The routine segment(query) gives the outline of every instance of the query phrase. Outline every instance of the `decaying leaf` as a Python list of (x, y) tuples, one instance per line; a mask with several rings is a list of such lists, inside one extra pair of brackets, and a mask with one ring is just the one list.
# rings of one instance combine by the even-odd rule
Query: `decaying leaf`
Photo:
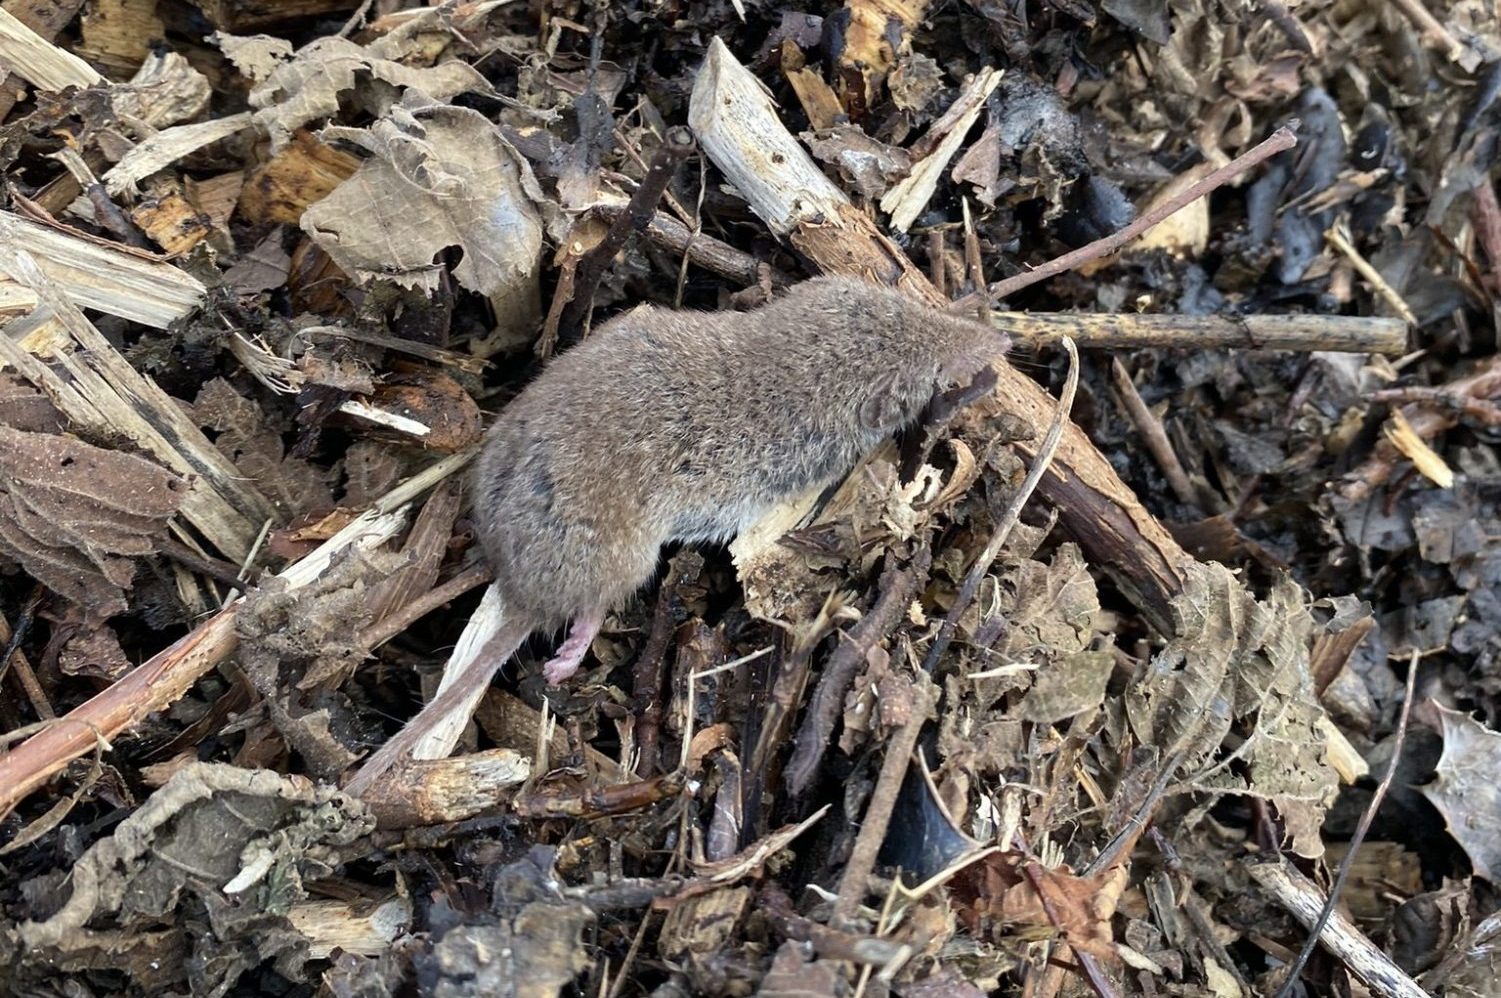
[(543, 237), (542, 222), (534, 203), (542, 197), (528, 167), (490, 120), (475, 111), (441, 104), (411, 95), (368, 129), (329, 127), (322, 134), (325, 139), (339, 139), (360, 146), (371, 154), (354, 176), (305, 211), (301, 226), (344, 271), (360, 279), (385, 278), (404, 286), (435, 290), (442, 268), (433, 258), (446, 247), (460, 247), (464, 257), (452, 272), (461, 285), (491, 297), (521, 293), (536, 277)]
[(802, 136), (814, 157), (837, 168), (859, 194), (872, 199), (878, 199), (911, 168), (911, 158), (907, 151), (872, 139), (857, 125), (843, 123)]
[(129, 559), (154, 553), (156, 540), (180, 505), (187, 489), (184, 480), (142, 457), (98, 447), (65, 435), (27, 432), (0, 425), (0, 553), (21, 563), (33, 576), (84, 611), (87, 619), (99, 621), (125, 610), (124, 591), (130, 587), (136, 569)]
[(538, 846), (524, 857), (495, 871), (492, 914), (473, 916), (449, 928), (433, 945), (431, 953), (416, 959), (419, 991), (429, 994), (483, 994), (511, 998), (554, 998), (592, 963), (581, 935), (596, 922), (594, 913), (580, 901), (563, 899), (552, 863), (552, 849)]
[(1443, 815), (1450, 833), (1466, 851), (1477, 875), (1497, 883), (1501, 873), (1501, 772), (1501, 735), (1462, 712), (1433, 704), (1441, 725), (1444, 746), (1434, 782), (1419, 788)]
[(849, 992), (844, 976), (832, 961), (814, 960), (810, 962), (798, 944), (791, 940), (786, 940), (777, 951), (771, 966), (762, 981), (758, 993), (761, 998), (843, 998)]
[(1156, 747), (1190, 773), (1208, 764), (1235, 722), (1249, 723), (1253, 730), (1233, 755), (1248, 762), (1250, 778), (1243, 780), (1220, 761), (1195, 780), (1214, 790), (1251, 793), (1273, 800), (1283, 818), (1293, 851), (1313, 859), (1323, 852), (1318, 830), (1338, 780), (1328, 761), (1320, 721), (1325, 715), (1315, 696), (1309, 662), (1312, 634), (1300, 587), (1284, 576), (1265, 601), (1258, 601), (1223, 565), (1195, 563), (1187, 568), (1184, 592), (1174, 601), (1175, 635), (1153, 659), (1140, 685), (1127, 697), (1127, 714), (1139, 741)]
[[(491, 89), (483, 76), (465, 62), (452, 60), (430, 67), (411, 66), (397, 60), (406, 54), (399, 37), (382, 37), (366, 48), (339, 36), (322, 36), (292, 54), (290, 45), (282, 40), (260, 37), (243, 39), (220, 32), (213, 37), (226, 53), (242, 63), (242, 68), (265, 76), (248, 95), (257, 126), (272, 138), (272, 153), (279, 152), (297, 129), (309, 123), (334, 116), (339, 110), (341, 97), (351, 92), (366, 98), (374, 96), (375, 90), (356, 91), (356, 85), (361, 75), (442, 101), (465, 92), (490, 93)], [(374, 107), (376, 114), (387, 110), (383, 107)]]
[(66, 675), (87, 675), (111, 681), (118, 679), (133, 665), (113, 632), (107, 625), (92, 628), (85, 627), (69, 637), (63, 644), (59, 654), (59, 667)]
[(407, 556), (384, 551), (351, 552), (340, 558), (312, 585), (289, 590), (280, 578), (273, 578), (247, 596), (235, 622), (240, 641), (240, 658), (248, 677), (266, 700), (272, 723), (315, 773), (332, 780), (358, 756), (349, 746), (358, 744), (347, 699), (336, 690), (366, 656), (366, 650), (358, 644), (358, 636), (372, 621), (370, 589), (397, 569)]
[(1128, 868), (1120, 865), (1091, 876), (1082, 876), (1065, 867), (1046, 868), (1016, 852), (990, 854), (961, 873), (956, 882), (963, 901), (959, 917), (977, 927), (987, 924), (1029, 927), (1032, 932), (1057, 937), (1074, 948), (1113, 965), (1119, 959), (1110, 923), (1129, 880)]
[(226, 380), (217, 378), (204, 385), (193, 403), (192, 411), (198, 423), (215, 431), (214, 445), (245, 475), (255, 481), (260, 489), (286, 515), (295, 515), (326, 511), (332, 507), (333, 500), (327, 484), (331, 474), (288, 454), (279, 429), (269, 424), (261, 406), (237, 392)]
[[(292, 905), (307, 896), (305, 883), (327, 876), (341, 863), (364, 852), (356, 843), (375, 826), (362, 805), (329, 786), (315, 786), (302, 778), (207, 763), (193, 763), (183, 768), (104, 838), (92, 844), (71, 868), (67, 888), (59, 891), (43, 917), (18, 925), (15, 931), (26, 950), (13, 970), (17, 980), (44, 980), (57, 964), (86, 969), (116, 970), (122, 956), (144, 949), (158, 957), (175, 952), (179, 959), (169, 965), (149, 968), (161, 984), (175, 983), (201, 995), (225, 995), (247, 970), (272, 960), (286, 972), (295, 972), (308, 957), (308, 942), (286, 917)], [(198, 931), (158, 930), (163, 918), (183, 909), (198, 911)]]

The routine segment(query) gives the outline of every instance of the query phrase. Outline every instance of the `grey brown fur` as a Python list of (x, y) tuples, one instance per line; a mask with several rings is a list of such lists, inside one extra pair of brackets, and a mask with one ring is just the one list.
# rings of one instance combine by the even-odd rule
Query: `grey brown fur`
[[(485, 682), (529, 633), (575, 623), (572, 635), (544, 672), (552, 683), (571, 675), (603, 617), (652, 578), (664, 543), (728, 540), (786, 499), (839, 478), (882, 439), (915, 418), (935, 389), (967, 379), (1004, 352), (1009, 341), (985, 325), (918, 304), (900, 293), (849, 278), (827, 277), (804, 281), (776, 300), (752, 312), (679, 312), (643, 306), (616, 317), (554, 362), (503, 411), (490, 431), (473, 473), (474, 516), (480, 542), (494, 569), (508, 624), (464, 683)], [(393, 759), (398, 749), (389, 743), (379, 756)]]
[(652, 578), (664, 543), (728, 540), (786, 499), (838, 478), (879, 441), (914, 418), (938, 385), (968, 377), (1003, 351), (1005, 339), (985, 326), (925, 307), (898, 293), (846, 277), (804, 281), (782, 297), (752, 312), (682, 313), (643, 305), (608, 322), (581, 345), (560, 357), (504, 410), (489, 434), (473, 475), (475, 522), (507, 607), (541, 629), (558, 628), (583, 610), (609, 611)]

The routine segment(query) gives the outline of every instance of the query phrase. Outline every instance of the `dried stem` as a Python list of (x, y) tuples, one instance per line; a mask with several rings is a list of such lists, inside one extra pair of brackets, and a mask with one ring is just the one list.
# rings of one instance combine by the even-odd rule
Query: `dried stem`
[(1415, 650), (1410, 659), (1404, 697), (1397, 724), (1391, 757), (1385, 774), (1363, 814), (1339, 867), (1327, 898), (1298, 956), (1288, 969), (1283, 983), (1277, 994), (1277, 998), (1289, 998), (1296, 986), (1302, 970), (1322, 936), (1353, 866), (1360, 844), (1364, 841), (1376, 814), (1389, 789), (1397, 770), (1408, 727), (1411, 706), (1415, 693), (1415, 682), (1421, 655)]
[[(1299, 123), (1294, 120), (1245, 153), (1187, 187), (1178, 195), (1139, 217), (1121, 230), (1054, 259), (1037, 268), (990, 285), (988, 291), (991, 301), (999, 301), (1031, 285), (1076, 268), (1084, 263), (1109, 255), (1193, 202), (1215, 190), (1279, 152), (1292, 148), (1297, 143), (1293, 131)], [(966, 296), (949, 307), (955, 312), (974, 308), (973, 296)]]
[(626, 242), (632, 231), (643, 232), (653, 220), (659, 202), (679, 164), (696, 149), (692, 134), (687, 128), (675, 127), (667, 131), (664, 142), (654, 156), (643, 180), (633, 193), (626, 211), (616, 217), (602, 242), (587, 253), (578, 263), (571, 291), (572, 296), (563, 307), (557, 326), (557, 339), (566, 344), (581, 336), (593, 304), (594, 293), (604, 273)]
[(1070, 358), (1069, 374), (1055, 414), (1055, 418), (1034, 458), (1029, 473), (1003, 513), (992, 536), (967, 573), (953, 604), (923, 662), (924, 671), (931, 674), (952, 641), (958, 622), (973, 601), (984, 578), (1008, 538), (1026, 503), (1036, 488), (1056, 452), (1073, 403), (1079, 377), (1079, 359), (1073, 340), (1065, 337), (1062, 342)]
[(932, 559), (931, 549), (924, 544), (908, 564), (901, 564), (893, 551), (889, 551), (879, 585), (880, 593), (874, 605), (832, 653), (824, 667), (817, 687), (806, 708), (803, 721), (796, 736), (796, 747), (784, 773), (792, 797), (800, 798), (812, 784), (849, 690), (870, 649), (889, 635), (901, 622), (913, 598), (926, 583)]

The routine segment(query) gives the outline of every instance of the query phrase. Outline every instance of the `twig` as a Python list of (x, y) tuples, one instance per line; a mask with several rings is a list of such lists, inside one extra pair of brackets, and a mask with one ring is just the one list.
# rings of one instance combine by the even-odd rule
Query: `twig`
[(817, 954), (824, 959), (846, 961), (861, 966), (881, 968), (895, 964), (899, 967), (917, 953), (911, 943), (874, 935), (844, 932), (816, 922), (798, 913), (789, 896), (776, 884), (767, 884), (758, 893), (758, 907), (770, 921), (774, 929), (786, 938), (809, 943)]
[(594, 292), (605, 271), (626, 242), (631, 232), (645, 230), (653, 219), (658, 204), (678, 166), (695, 148), (692, 132), (681, 126), (668, 129), (662, 145), (657, 151), (643, 180), (633, 193), (626, 211), (615, 218), (604, 239), (579, 261), (571, 290), (572, 296), (563, 307), (555, 328), (555, 337), (562, 342), (571, 342), (581, 335), (593, 303)]
[(873, 646), (887, 637), (901, 622), (913, 598), (926, 583), (932, 559), (931, 548), (925, 545), (917, 551), (909, 564), (901, 564), (893, 551), (888, 551), (876, 601), (829, 657), (814, 693), (807, 705), (796, 738), (796, 746), (785, 772), (788, 789), (794, 799), (801, 798), (811, 785), (858, 669)]
[(4, 616), (0, 614), (0, 639), (5, 641), (4, 653), (0, 657), (0, 680), (13, 665), (19, 683), (30, 701), (40, 720), (50, 720), (56, 716), (47, 696), (20, 647), (35, 620), (35, 611), (45, 593), (44, 587), (37, 585), (23, 607), (13, 631)]
[(337, 37), (348, 38), (363, 24), (375, 0), (363, 0), (359, 7), (352, 13), (337, 33)]
[(400, 610), (392, 613), (365, 630), (359, 637), (358, 644), (372, 651), (404, 631), (422, 617), (474, 588), (487, 583), (493, 578), (493, 571), (484, 563), (475, 563), (424, 594), (404, 604)]
[[(52, 3), (16, 5), (18, 9), (11, 11), (19, 21), (47, 41), (52, 41), (77, 15), (83, 4), (83, 0), (63, 0)], [(0, 122), (4, 121), (24, 93), (23, 79), (15, 73), (6, 71), (0, 82)]]
[[(1388, 441), (1383, 440), (1377, 446), (1373, 454), (1338, 485), (1337, 490), (1342, 497), (1351, 502), (1363, 501), (1374, 489), (1389, 481), (1401, 453)], [(1487, 399), (1501, 395), (1501, 355), (1494, 355), (1483, 360), (1466, 374), (1439, 387), (1440, 391), (1453, 396)], [(1453, 413), (1422, 404), (1411, 404), (1399, 410), (1420, 439), (1431, 440), (1458, 422)]]
[(1327, 898), (1296, 960), (1290, 965), (1276, 998), (1289, 998), (1296, 986), (1302, 970), (1322, 936), (1355, 861), (1356, 855), (1395, 776), (1406, 736), (1420, 658), (1415, 651), (1410, 660), (1404, 698), (1397, 723), (1391, 757), (1385, 774), (1363, 814), (1339, 867)]
[[(664, 212), (656, 211), (643, 231), (647, 238), (666, 249), (685, 255), (688, 261), (704, 269), (747, 286), (755, 285), (760, 279), (763, 268), (767, 269), (773, 288), (790, 286), (796, 280), (781, 269), (770, 268), (761, 260), (714, 237), (690, 229), (679, 220)], [(630, 206), (622, 204), (598, 205), (591, 211), (613, 222), (629, 214)]]
[(1418, 325), (1417, 318), (1400, 294), (1390, 286), (1377, 270), (1360, 254), (1338, 227), (1332, 227), (1325, 232), (1325, 239), (1336, 249), (1347, 257), (1358, 273), (1368, 281), (1380, 297), (1406, 322), (1414, 326)]
[(633, 684), (631, 710), (635, 717), (635, 742), (638, 755), (636, 775), (644, 779), (657, 774), (661, 724), (663, 716), (664, 665), (668, 646), (681, 617), (681, 600), (679, 589), (687, 577), (695, 580), (702, 565), (701, 560), (691, 567), (684, 557), (698, 557), (689, 551), (671, 560), (667, 575), (659, 589), (650, 632), (632, 668)]
[(945, 231), (940, 227), (934, 227), (928, 231), (927, 255), (930, 281), (939, 295), (946, 298), (948, 296), (945, 252), (946, 244)]
[(171, 537), (162, 537), (157, 542), (158, 551), (164, 556), (192, 570), (217, 581), (234, 591), (241, 592), (246, 591), (247, 583), (239, 576), (237, 567), (225, 561), (200, 555), (181, 542)]
[[(1319, 940), (1329, 951), (1341, 960), (1375, 993), (1383, 998), (1431, 998), (1428, 994), (1343, 915), (1336, 913), (1330, 916)], [(1287, 862), (1283, 860), (1252, 865), (1248, 869), (1250, 876), (1280, 904), (1306, 926), (1313, 926), (1323, 908), (1323, 896), (1318, 886)]]
[(1489, 273), (1486, 282), (1492, 292), (1501, 293), (1501, 207), (1490, 179), (1487, 175), (1478, 183), (1473, 192), (1475, 200), (1475, 227), (1477, 236), (1485, 250), (1489, 263)]
[(1128, 415), (1180, 502), (1191, 507), (1198, 505), (1198, 501), (1188, 477), (1171, 444), (1161, 423), (1145, 404), (1125, 368), (1118, 357), (1111, 358), (1113, 380)]
[[(1111, 254), (1193, 202), (1215, 190), (1279, 152), (1292, 148), (1297, 143), (1293, 132), (1299, 122), (1293, 120), (1250, 150), (1186, 188), (1178, 195), (1139, 217), (1121, 230), (1054, 259), (1037, 268), (990, 285), (988, 292), (991, 301), (999, 301), (1031, 285), (1076, 268), (1089, 261)], [(967, 296), (953, 303), (951, 310), (957, 311), (974, 308), (973, 296)]]
[(1082, 349), (1150, 348), (1208, 350), (1234, 349), (1374, 353), (1396, 356), (1407, 350), (1408, 325), (1400, 319), (1387, 317), (1337, 316), (1311, 314), (1226, 316), (1221, 315), (1044, 313), (991, 311), (987, 321), (1019, 345), (1032, 348), (1054, 343), (1066, 334)]
[[(963, 212), (964, 234), (964, 248), (968, 275), (972, 286), (977, 290), (986, 286), (980, 245), (977, 233), (974, 227), (968, 196), (961, 200)], [(989, 309), (988, 302), (978, 302), (976, 306), (978, 320), (983, 323), (987, 321)]]
[(1397, 7), (1418, 29), (1425, 44), (1443, 51), (1446, 57), (1455, 62), (1461, 61), (1465, 51), (1463, 46), (1424, 6), (1420, 0), (1393, 0), (1393, 6)]
[(1072, 339), (1066, 337), (1061, 341), (1070, 358), (1070, 369), (1053, 421), (1033, 460), (1029, 473), (999, 519), (994, 533), (969, 570), (953, 603), (923, 661), (923, 670), (931, 675), (940, 659), (952, 641), (959, 620), (973, 601), (983, 579), (1008, 538), (1022, 511), (1052, 460), (1067, 424), (1078, 382), (1079, 362), (1077, 351)]
[(1250, 983), (1246, 980), (1237, 963), (1220, 940), (1206, 911), (1206, 903), (1195, 890), (1193, 875), (1187, 869), (1174, 845), (1156, 826), (1148, 830), (1148, 835), (1161, 854), (1168, 870), (1180, 877), (1183, 887), (1181, 906), (1200, 943), (1235, 980), (1245, 994), (1252, 993)]
[(854, 915), (866, 893), (868, 879), (887, 831), (900, 789), (921, 733), (926, 723), (936, 687), (924, 676), (919, 675), (910, 686), (915, 701), (909, 718), (889, 741), (882, 766), (837, 890), (833, 913), (828, 923), (835, 929), (845, 929), (852, 924)]
[(1424, 386), (1412, 386), (1400, 388), (1377, 390), (1368, 396), (1372, 402), (1404, 405), (1414, 403), (1424, 403), (1443, 407), (1488, 426), (1501, 425), (1501, 407), (1491, 400), (1456, 394), (1442, 387)]

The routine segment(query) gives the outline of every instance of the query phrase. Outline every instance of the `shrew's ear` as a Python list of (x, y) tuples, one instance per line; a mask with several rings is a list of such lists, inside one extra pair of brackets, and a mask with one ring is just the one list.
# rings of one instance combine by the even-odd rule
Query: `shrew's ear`
[(909, 373), (893, 369), (882, 373), (873, 382), (859, 408), (859, 417), (861, 425), (869, 429), (886, 432), (901, 426), (912, 414), (916, 402), (926, 397), (926, 393), (919, 393), (916, 379)]
[(945, 386), (965, 384), (1005, 354), (1011, 346), (1009, 337), (998, 333), (951, 355), (944, 360), (939, 372), (940, 383)]

